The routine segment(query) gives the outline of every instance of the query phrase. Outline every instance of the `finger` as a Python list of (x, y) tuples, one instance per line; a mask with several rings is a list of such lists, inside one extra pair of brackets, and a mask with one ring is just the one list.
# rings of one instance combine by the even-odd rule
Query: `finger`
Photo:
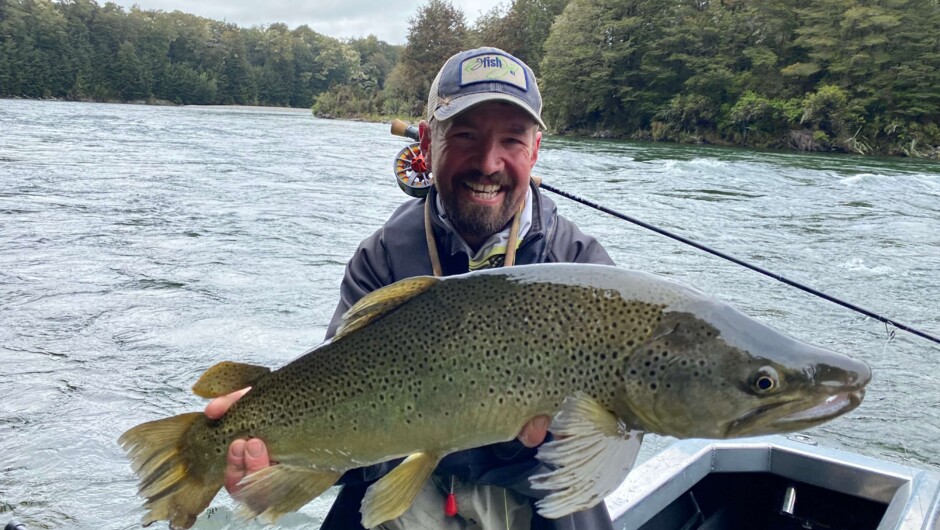
[(233, 495), (239, 491), (238, 483), (246, 475), (245, 458), (245, 453), (246, 441), (242, 439), (237, 439), (230, 446), (227, 455), (227, 464), (224, 476), (224, 487), (229, 494)]
[(205, 415), (211, 419), (214, 420), (220, 419), (235, 402), (252, 388), (248, 387), (241, 390), (222, 396), (216, 398), (210, 401), (205, 408)]
[(248, 440), (246, 444), (246, 451), (244, 460), (245, 468), (245, 474), (247, 475), (271, 465), (270, 458), (266, 446), (262, 440), (254, 438)]
[(523, 428), (518, 437), (521, 443), (527, 447), (535, 447), (541, 444), (545, 439), (550, 423), (550, 417), (546, 416), (537, 416), (528, 422)]

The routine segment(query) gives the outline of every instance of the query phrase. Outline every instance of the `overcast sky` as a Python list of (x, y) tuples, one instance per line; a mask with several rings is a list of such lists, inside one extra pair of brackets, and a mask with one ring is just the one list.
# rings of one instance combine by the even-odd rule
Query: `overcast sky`
[[(217, 20), (223, 20), (244, 27), (282, 22), (293, 28), (305, 24), (318, 33), (338, 38), (365, 37), (372, 33), (380, 39), (393, 44), (405, 44), (407, 37), (408, 21), (427, 0), (420, 0), (206, 0), (110, 0), (128, 9), (135, 4), (146, 10), (181, 11)], [(494, 0), (452, 0), (453, 5), (463, 10), (468, 24), (473, 24), (479, 15), (506, 1)]]

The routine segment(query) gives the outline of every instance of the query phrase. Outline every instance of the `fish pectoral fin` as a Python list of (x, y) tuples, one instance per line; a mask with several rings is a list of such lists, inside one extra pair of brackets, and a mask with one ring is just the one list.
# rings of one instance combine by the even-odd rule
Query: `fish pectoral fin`
[(270, 368), (251, 364), (223, 361), (209, 368), (199, 379), (192, 388), (193, 393), (204, 398), (214, 398), (234, 392), (253, 385), (257, 380), (271, 372)]
[(560, 411), (552, 421), (551, 430), (555, 439), (541, 446), (536, 457), (554, 469), (549, 472), (529, 477), (533, 489), (550, 490), (550, 494), (536, 503), (540, 516), (553, 519), (595, 506), (616, 489), (624, 480), (633, 466), (642, 442), (643, 431), (628, 429), (618, 418), (589, 396), (580, 393), (566, 399)]
[(361, 504), (362, 524), (365, 528), (371, 528), (400, 516), (409, 508), (439, 462), (441, 457), (428, 453), (415, 453), (408, 457), (394, 469), (368, 488)]
[(257, 517), (267, 524), (273, 523), (284, 514), (297, 510), (321, 494), (338, 480), (343, 473), (329, 470), (325, 471), (301, 466), (295, 466), (284, 464), (276, 464), (258, 471), (247, 476), (240, 481), (241, 490), (232, 496), (240, 503), (237, 513), (238, 517), (247, 520)]
[(367, 294), (350, 308), (342, 317), (342, 323), (333, 337), (334, 342), (346, 335), (365, 326), (420, 294), (437, 283), (439, 279), (429, 276), (420, 276), (402, 280)]

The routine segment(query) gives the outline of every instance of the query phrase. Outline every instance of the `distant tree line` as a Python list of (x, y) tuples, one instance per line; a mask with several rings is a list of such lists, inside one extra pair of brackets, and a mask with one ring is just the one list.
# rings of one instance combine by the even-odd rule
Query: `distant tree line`
[(60, 98), (105, 101), (165, 101), (182, 104), (233, 104), (311, 107), (316, 97), (332, 86), (356, 82), (366, 87), (379, 85), (398, 59), (398, 48), (371, 37), (345, 42), (316, 33), (305, 25), (292, 30), (283, 24), (245, 28), (180, 12), (143, 11), (135, 7), (128, 11), (110, 2), (101, 7), (93, 0), (0, 0), (0, 96)]
[(412, 20), (407, 44), (384, 90), (399, 101), (413, 101), (412, 113), (419, 114), (436, 65), (455, 51), (478, 44), (496, 45), (526, 60), (538, 74), (545, 104), (544, 117), (556, 133), (731, 145), (932, 157), (940, 158), (940, 13), (937, 0), (509, 0), (467, 27), (462, 13), (446, 0), (429, 0)]
[(395, 46), (371, 37), (342, 41), (317, 34), (304, 25), (292, 30), (281, 24), (247, 29), (178, 12), (128, 11), (108, 2), (101, 8), (92, 0), (0, 0), (0, 95), (105, 100), (165, 100), (170, 102), (310, 106), (318, 116), (373, 119), (394, 116), (414, 119), (423, 115), (429, 85), (442, 61), (457, 51), (479, 45), (499, 46), (525, 60), (539, 76), (548, 124), (558, 133), (732, 145), (940, 157), (940, 10), (937, 0), (508, 0), (468, 25), (465, 14), (448, 0), (428, 0), (411, 19), (405, 46)]

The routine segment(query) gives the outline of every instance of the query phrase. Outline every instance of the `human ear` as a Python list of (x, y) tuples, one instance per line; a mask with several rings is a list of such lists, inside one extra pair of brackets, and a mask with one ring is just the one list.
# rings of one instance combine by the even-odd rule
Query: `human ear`
[(530, 170), (533, 168), (537, 161), (539, 148), (542, 137), (542, 131), (536, 130), (535, 137), (531, 154), (530, 165)]

